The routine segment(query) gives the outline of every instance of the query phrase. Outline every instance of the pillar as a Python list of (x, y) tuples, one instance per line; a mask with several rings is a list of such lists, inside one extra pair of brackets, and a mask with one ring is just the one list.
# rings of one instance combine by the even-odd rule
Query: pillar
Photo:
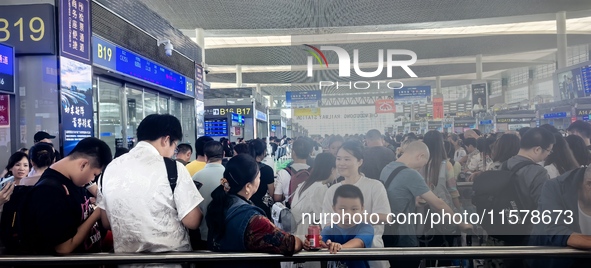
[(480, 54), (476, 56), (476, 80), (482, 80), (483, 74), (482, 75), (483, 71), (482, 58), (482, 54)]
[[(197, 45), (201, 48), (201, 56), (202, 54), (201, 64), (204, 68), (205, 66), (205, 40), (204, 42), (205, 33), (204, 29), (200, 28), (196, 28), (195, 31), (196, 37), (196, 41)], [(206, 74), (207, 73), (203, 72), (203, 78), (205, 81)]]
[(556, 13), (556, 17), (557, 39), (557, 67), (558, 69), (567, 67), (567, 47), (566, 24), (566, 14), (565, 10), (560, 12)]
[(242, 70), (241, 65), (236, 65), (236, 83), (238, 88), (242, 87)]

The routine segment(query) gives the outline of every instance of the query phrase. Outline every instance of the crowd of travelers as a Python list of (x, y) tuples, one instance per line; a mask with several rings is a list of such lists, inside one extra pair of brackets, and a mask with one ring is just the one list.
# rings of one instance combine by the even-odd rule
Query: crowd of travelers
[[(34, 147), (12, 154), (3, 177), (10, 178), (0, 191), (1, 218), (0, 235), (6, 253), (45, 255), (105, 252), (121, 253), (208, 250), (220, 252), (256, 252), (292, 255), (304, 250), (323, 248), (332, 253), (348, 248), (419, 247), (443, 247), (464, 246), (472, 234), (480, 238), (480, 245), (497, 246), (552, 246), (591, 249), (591, 167), (591, 124), (579, 120), (571, 124), (566, 136), (551, 125), (521, 129), (517, 132), (483, 134), (474, 129), (459, 133), (442, 133), (434, 129), (420, 136), (413, 133), (392, 135), (373, 129), (362, 135), (329, 135), (308, 137), (237, 140), (222, 139), (218, 141), (206, 136), (199, 137), (194, 144), (180, 143), (183, 137), (181, 122), (175, 116), (153, 114), (144, 118), (137, 128), (137, 145), (131, 149), (117, 148), (114, 157), (107, 143), (95, 138), (82, 139), (64, 159), (50, 142), (55, 137), (41, 131)], [(436, 227), (412, 222), (398, 225), (386, 224), (391, 213), (456, 213), (498, 205), (503, 198), (518, 198), (517, 207), (526, 210), (572, 211), (570, 215), (551, 215), (553, 224), (524, 224), (516, 235), (495, 233), (495, 226), (475, 226), (465, 223)], [(481, 267), (584, 267), (582, 259), (554, 258), (534, 260), (514, 259), (495, 259), (482, 261)], [(316, 224), (305, 221), (303, 214), (345, 213), (355, 215), (365, 212), (376, 215), (382, 224), (341, 222)], [(347, 260), (327, 262), (328, 267), (418, 267), (422, 260), (395, 259), (387, 261)], [(256, 262), (252, 267), (323, 267), (324, 262)], [(455, 261), (427, 260), (427, 266), (453, 265)], [(309, 234), (309, 229), (320, 228), (318, 245)], [(291, 158), (286, 168), (277, 168), (274, 161)], [(220, 266), (213, 261), (205, 267)], [(473, 184), (473, 189), (457, 186)], [(251, 267), (246, 263), (231, 267)]]

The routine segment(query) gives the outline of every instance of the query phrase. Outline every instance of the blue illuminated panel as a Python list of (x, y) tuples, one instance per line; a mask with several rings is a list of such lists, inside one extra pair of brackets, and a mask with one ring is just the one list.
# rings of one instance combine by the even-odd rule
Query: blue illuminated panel
[(219, 136), (227, 136), (228, 134), (228, 129), (227, 120), (225, 119), (208, 119), (210, 120), (205, 120), (204, 129), (205, 127), (205, 135), (214, 137)]
[[(194, 96), (192, 89), (194, 87), (194, 80), (188, 78), (161, 65), (151, 61), (137, 54), (123, 48), (119, 47), (96, 36), (93, 36), (93, 64), (130, 76), (134, 78), (167, 88), (180, 93)], [(187, 88), (191, 89), (188, 93)]]
[(14, 93), (14, 48), (1, 44), (0, 45), (0, 91)]

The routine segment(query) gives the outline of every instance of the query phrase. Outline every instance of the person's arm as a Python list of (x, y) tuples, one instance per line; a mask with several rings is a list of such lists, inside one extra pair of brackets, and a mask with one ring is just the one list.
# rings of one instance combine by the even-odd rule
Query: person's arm
[(55, 249), (56, 253), (61, 254), (68, 254), (74, 251), (78, 246), (82, 244), (85, 239), (89, 236), (91, 230), (94, 225), (100, 218), (102, 209), (96, 208), (92, 214), (79, 226), (75, 235), (70, 239), (56, 246)]
[(186, 228), (193, 230), (197, 229), (199, 226), (203, 217), (201, 210), (198, 206), (203, 200), (203, 198), (197, 189), (193, 180), (189, 173), (182, 165), (183, 164), (176, 162), (178, 174), (177, 185), (173, 194), (173, 200), (175, 203), (177, 209), (178, 217)]
[[(453, 216), (454, 211), (442, 200), (438, 197), (431, 191), (430, 191), (420, 196), (431, 206), (433, 207), (438, 211), (436, 212), (442, 211), (446, 214), (452, 214)], [(472, 225), (468, 224), (459, 224), (458, 227), (463, 230), (472, 229)]]
[(181, 221), (185, 227), (189, 229), (194, 230), (198, 229), (201, 223), (203, 217), (201, 209), (197, 206), (191, 210)]
[(271, 223), (268, 218), (262, 215), (255, 215), (250, 220), (244, 235), (246, 248), (250, 251), (256, 252), (282, 254), (288, 256), (301, 251), (303, 247), (302, 241), (298, 238), (278, 228)]
[(9, 182), (0, 192), (0, 206), (2, 206), (7, 202), (9, 201), (14, 189), (14, 182)]
[(278, 172), (277, 179), (277, 185), (274, 185), (273, 188), (274, 189), (273, 194), (273, 198), (275, 202), (280, 202), (284, 200), (283, 186), (284, 180), (284, 173), (286, 173), (286, 171), (285, 170), (281, 170)]
[(591, 236), (589, 235), (585, 235), (578, 233), (572, 233), (569, 237), (567, 241), (567, 245), (574, 248), (583, 249), (591, 249)]

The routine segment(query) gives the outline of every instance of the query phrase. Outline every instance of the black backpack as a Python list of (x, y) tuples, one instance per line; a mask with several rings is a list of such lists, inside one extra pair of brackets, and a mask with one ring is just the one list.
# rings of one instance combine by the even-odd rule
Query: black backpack
[[(392, 224), (385, 224), (385, 227), (383, 237), (384, 247), (397, 247), (398, 245), (399, 232), (398, 231), (399, 225), (397, 221), (396, 223)], [(405, 166), (401, 166), (392, 171), (388, 178), (384, 184), (386, 191), (388, 190), (389, 186), (395, 177), (403, 170), (409, 168)], [(407, 205), (402, 213), (404, 213), (410, 204)]]
[[(518, 185), (522, 178), (516, 174), (521, 169), (530, 165), (536, 165), (536, 163), (529, 161), (519, 163), (509, 170), (507, 166), (507, 162), (503, 163), (500, 170), (496, 170), (486, 171), (475, 177), (472, 189), (473, 189), (472, 204), (476, 206), (477, 213), (483, 217), (481, 225), (489, 235), (498, 239), (506, 241), (512, 238), (517, 238), (521, 236), (528, 235), (531, 229), (531, 220), (527, 219), (532, 215), (518, 212), (520, 210), (527, 210), (531, 211), (537, 207), (531, 197), (521, 196)], [(509, 218), (514, 224), (510, 225)]]
[(5, 248), (5, 254), (17, 255), (34, 254), (34, 247), (31, 246), (34, 242), (29, 238), (24, 235), (26, 231), (25, 227), (22, 223), (27, 222), (22, 213), (27, 205), (28, 196), (34, 193), (34, 187), (38, 185), (50, 185), (57, 189), (61, 189), (64, 187), (60, 183), (53, 179), (43, 179), (33, 186), (15, 186), (14, 190), (11, 196), (10, 201), (4, 204), (0, 224), (0, 238)]

